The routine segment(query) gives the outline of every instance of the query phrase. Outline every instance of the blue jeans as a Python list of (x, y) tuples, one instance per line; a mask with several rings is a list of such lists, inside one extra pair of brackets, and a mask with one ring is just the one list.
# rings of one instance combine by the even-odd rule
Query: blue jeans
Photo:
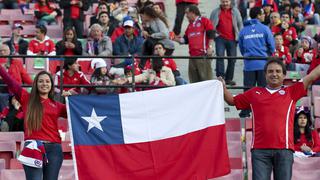
[[(225, 51), (227, 52), (227, 56), (236, 56), (237, 54), (237, 45), (236, 41), (227, 40), (221, 37), (217, 37), (215, 40), (216, 46), (216, 55), (219, 56), (223, 56), (225, 55)], [(225, 73), (224, 63), (224, 59), (217, 59), (216, 62), (216, 75), (217, 77), (222, 76), (226, 81), (230, 81), (233, 80), (235, 64), (236, 60), (234, 59), (228, 59), (228, 63), (227, 68)]]
[(271, 173), (273, 169), (273, 172), (274, 180), (291, 180), (292, 175), (293, 155), (293, 151), (286, 149), (253, 149), (251, 150), (252, 156), (252, 166), (253, 170), (252, 179), (255, 180), (270, 180), (271, 178)]
[(244, 86), (248, 86), (252, 87), (257, 85), (258, 86), (262, 87), (266, 86), (266, 82), (264, 70), (258, 70), (256, 71), (244, 71), (244, 80), (243, 82)]
[(24, 165), (23, 166), (26, 175), (26, 179), (29, 180), (56, 180), (58, 179), (59, 171), (61, 167), (63, 159), (63, 154), (61, 144), (55, 143), (48, 143), (44, 144), (48, 160), (48, 163), (43, 163), (43, 168), (36, 168)]

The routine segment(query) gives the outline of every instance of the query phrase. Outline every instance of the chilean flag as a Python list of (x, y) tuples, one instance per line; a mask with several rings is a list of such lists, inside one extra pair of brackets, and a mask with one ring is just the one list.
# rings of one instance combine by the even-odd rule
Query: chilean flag
[(87, 96), (71, 96), (67, 98), (67, 106), (76, 178), (82, 180), (103, 180), (107, 179), (114, 180), (203, 180), (225, 175), (230, 172), (230, 168), (227, 148), (224, 109), (223, 90), (221, 82), (214, 80), (192, 84), (161, 89), (115, 95)]

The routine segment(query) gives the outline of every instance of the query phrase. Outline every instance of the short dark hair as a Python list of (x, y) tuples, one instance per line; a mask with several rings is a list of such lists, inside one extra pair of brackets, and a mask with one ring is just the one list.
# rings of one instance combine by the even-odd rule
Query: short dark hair
[(284, 75), (286, 75), (286, 67), (284, 63), (283, 62), (283, 61), (276, 59), (270, 59), (272, 60), (268, 60), (264, 67), (264, 72), (267, 73), (267, 69), (269, 65), (274, 63), (280, 65), (282, 69)]
[(291, 8), (293, 9), (297, 7), (301, 8), (301, 7), (300, 3), (294, 2), (293, 4), (292, 2)]
[(187, 6), (189, 7), (187, 8), (189, 12), (191, 12), (198, 16), (202, 16), (201, 15), (199, 8), (195, 5), (189, 5), (191, 6)]
[(40, 32), (46, 35), (47, 33), (47, 29), (45, 25), (43, 24), (38, 24), (34, 27), (36, 27), (36, 29), (40, 29)]
[(282, 38), (282, 36), (281, 32), (276, 33), (274, 34), (274, 38), (277, 36), (281, 36)]
[(250, 18), (252, 19), (256, 19), (258, 16), (259, 15), (263, 14), (263, 9), (260, 7), (254, 7), (250, 9), (250, 13), (248, 14), (250, 14)]
[(281, 12), (280, 13), (280, 17), (282, 17), (284, 15), (288, 15), (290, 19), (291, 15), (291, 13), (287, 11), (283, 11)]
[(70, 58), (66, 58), (64, 61), (63, 69), (64, 68), (66, 70), (68, 70), (70, 65), (71, 67), (77, 60), (77, 58), (71, 57)]
[(156, 42), (153, 47), (153, 51), (155, 48), (155, 46), (160, 45), (165, 49), (165, 47), (163, 43), (161, 42)]

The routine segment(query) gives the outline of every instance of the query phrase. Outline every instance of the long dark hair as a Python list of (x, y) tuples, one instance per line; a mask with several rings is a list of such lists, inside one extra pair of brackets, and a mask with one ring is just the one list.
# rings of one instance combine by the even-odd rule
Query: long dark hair
[(90, 79), (95, 78), (98, 80), (102, 80), (103, 78), (103, 76), (106, 76), (110, 79), (115, 79), (113, 77), (109, 75), (108, 70), (106, 74), (106, 75), (103, 75), (101, 72), (101, 68), (96, 68), (93, 73), (91, 77), (92, 78)]
[(137, 11), (138, 9), (138, 14), (144, 7), (151, 6), (154, 4), (152, 1), (148, 0), (144, 3), (141, 2), (141, 0), (137, 0), (136, 7)]
[(40, 97), (39, 92), (37, 85), (38, 80), (41, 75), (48, 75), (50, 79), (51, 84), (51, 88), (49, 94), (48, 93), (48, 98), (53, 100), (54, 98), (54, 88), (53, 79), (50, 73), (46, 71), (42, 71), (38, 73), (35, 78), (32, 85), (32, 89), (30, 95), (28, 106), (26, 114), (26, 121), (28, 129), (28, 134), (31, 134), (32, 131), (39, 130), (41, 129), (42, 120), (43, 116), (43, 108)]
[(64, 30), (63, 37), (63, 41), (67, 41), (66, 37), (66, 33), (69, 31), (72, 31), (74, 36), (72, 40), (72, 43), (76, 43), (77, 39), (76, 33), (73, 27), (68, 27)]
[(152, 61), (152, 69), (157, 73), (159, 73), (161, 71), (163, 64), (162, 58), (160, 57), (155, 57), (157, 58), (152, 58), (151, 63)]
[(311, 131), (312, 133), (311, 125), (312, 125), (310, 112), (308, 112), (303, 110), (299, 112), (295, 115), (294, 124), (294, 142), (295, 144), (299, 142), (297, 141), (300, 140), (300, 135), (301, 135), (299, 126), (298, 121), (300, 115), (302, 114), (306, 115), (307, 119), (307, 123), (304, 129), (305, 131), (305, 133), (304, 133), (308, 142), (312, 141), (312, 135)]
[(169, 25), (167, 19), (163, 16), (159, 15), (152, 7), (148, 6), (144, 7), (140, 12), (140, 14), (143, 14), (148, 16), (152, 18), (153, 19), (159, 18), (166, 26), (168, 29), (169, 27)]

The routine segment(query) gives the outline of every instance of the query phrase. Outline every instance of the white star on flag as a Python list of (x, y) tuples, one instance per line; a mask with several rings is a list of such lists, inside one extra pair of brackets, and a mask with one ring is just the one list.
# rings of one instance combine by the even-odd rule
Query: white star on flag
[(91, 117), (80, 117), (85, 120), (89, 123), (87, 132), (94, 127), (95, 127), (103, 132), (103, 130), (101, 126), (100, 122), (106, 118), (108, 117), (106, 116), (97, 116), (97, 115), (94, 108), (93, 109), (91, 115)]

